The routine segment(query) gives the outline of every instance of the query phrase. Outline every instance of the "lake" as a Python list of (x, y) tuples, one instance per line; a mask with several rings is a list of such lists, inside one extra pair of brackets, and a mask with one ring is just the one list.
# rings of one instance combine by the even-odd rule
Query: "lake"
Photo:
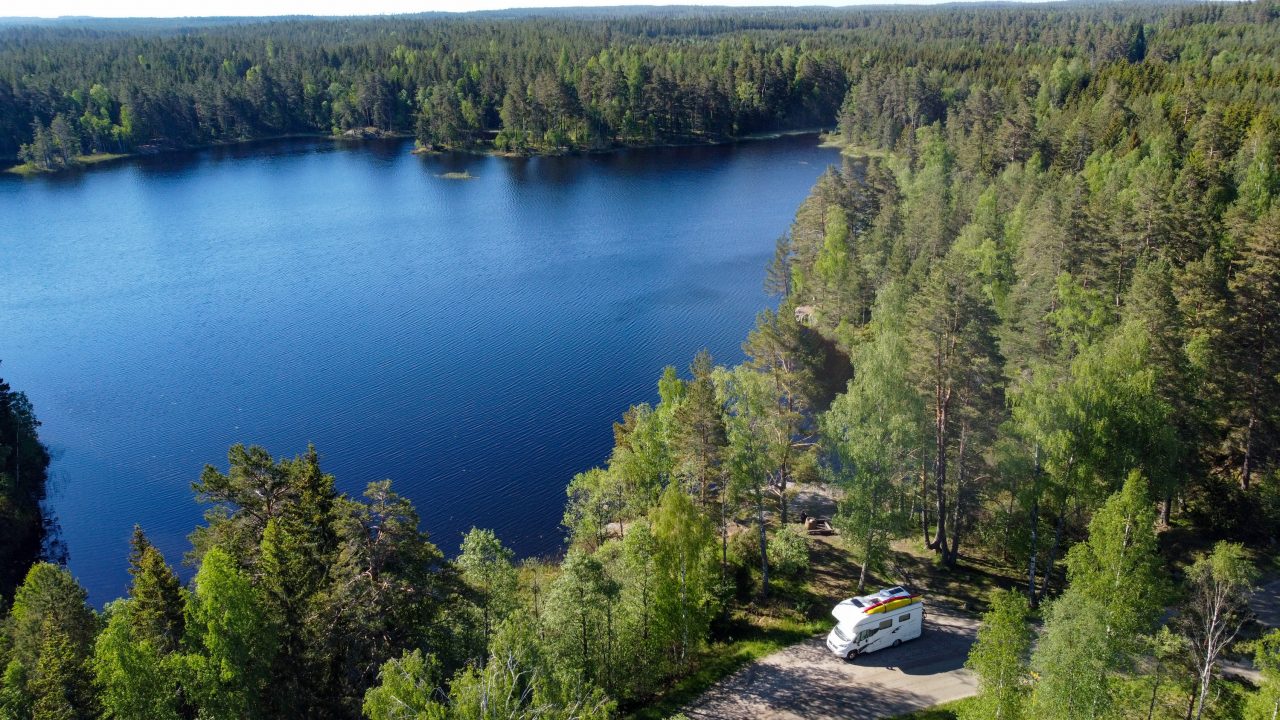
[(297, 455), (313, 442), (342, 490), (358, 494), (369, 481), (391, 478), (394, 489), (413, 500), (432, 539), (451, 555), (471, 526), (490, 527), (520, 555), (553, 554), (564, 546), (560, 523), (567, 484), (574, 474), (607, 460), (614, 422), (632, 404), (656, 400), (656, 381), (666, 364), (685, 370), (697, 349), (708, 347), (719, 363), (736, 363), (754, 316), (772, 302), (761, 289), (765, 266), (809, 188), (837, 154), (810, 135), (728, 145), (525, 159), (465, 155), (413, 156), (403, 140), (345, 145), (324, 140), (298, 140), (142, 158), (71, 175), (0, 181), (0, 375), (32, 399), (53, 457), (50, 497), (74, 571), (98, 605), (124, 592), (130, 531), (138, 522), (175, 564), (202, 512), (189, 487), (207, 463), (224, 469), (231, 443), (261, 444), (277, 455)]

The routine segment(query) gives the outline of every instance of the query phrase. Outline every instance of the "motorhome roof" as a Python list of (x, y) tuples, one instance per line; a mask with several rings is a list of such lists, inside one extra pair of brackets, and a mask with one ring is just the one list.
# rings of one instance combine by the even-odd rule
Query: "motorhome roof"
[(887, 599), (901, 596), (905, 597), (911, 595), (908, 591), (898, 585), (893, 587), (886, 588), (872, 594), (864, 596), (851, 598), (847, 601), (858, 607), (865, 607), (877, 604)]
[(833, 609), (832, 614), (838, 621), (846, 623), (855, 623), (873, 612), (878, 613), (883, 606), (897, 599), (905, 600), (919, 597), (912, 595), (907, 589), (898, 586), (883, 589), (873, 594), (850, 598), (840, 603)]

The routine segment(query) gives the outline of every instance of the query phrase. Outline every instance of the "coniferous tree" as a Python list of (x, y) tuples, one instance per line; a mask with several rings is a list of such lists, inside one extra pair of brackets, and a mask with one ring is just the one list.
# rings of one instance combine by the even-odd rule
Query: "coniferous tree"
[(1244, 244), (1229, 285), (1234, 301), (1227, 339), (1233, 387), (1230, 402), (1229, 454), (1236, 460), (1241, 488), (1247, 490), (1258, 468), (1267, 468), (1275, 461), (1277, 424), (1276, 409), (1280, 400), (1280, 342), (1276, 342), (1280, 331), (1276, 324), (1280, 315), (1280, 204), (1254, 224)]
[(185, 629), (184, 607), (186, 602), (185, 593), (176, 574), (167, 564), (157, 548), (151, 544), (139, 526), (135, 526), (131, 547), (129, 572), (133, 580), (129, 592), (130, 604), (126, 614), (133, 638), (139, 641), (148, 641), (155, 652), (164, 655), (177, 651)]

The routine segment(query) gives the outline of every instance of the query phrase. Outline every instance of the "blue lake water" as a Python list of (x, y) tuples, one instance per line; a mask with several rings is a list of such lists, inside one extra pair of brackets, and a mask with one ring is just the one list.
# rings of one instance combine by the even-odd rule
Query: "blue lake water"
[[(124, 591), (128, 537), (138, 522), (175, 563), (202, 513), (189, 488), (206, 463), (225, 468), (227, 447), (237, 442), (261, 444), (277, 455), (297, 455), (312, 441), (344, 491), (358, 493), (369, 481), (390, 478), (395, 489), (413, 500), (434, 540), (451, 554), (468, 527), (491, 527), (520, 555), (554, 553), (564, 545), (560, 529), (565, 486), (573, 474), (605, 461), (612, 441), (611, 425), (629, 405), (656, 399), (656, 378), (668, 363), (684, 369), (698, 348), (708, 347), (719, 362), (737, 362), (755, 314), (770, 303), (761, 288), (765, 264), (813, 182), (838, 156), (809, 135), (726, 146), (641, 150), (599, 155), (522, 159), (455, 155), (418, 157), (401, 141), (349, 145), (303, 140), (139, 159), (74, 175), (0, 181), (0, 376), (31, 396), (53, 455), (51, 498), (74, 571), (99, 605)], [(472, 180), (447, 180), (442, 174), (466, 171)]]

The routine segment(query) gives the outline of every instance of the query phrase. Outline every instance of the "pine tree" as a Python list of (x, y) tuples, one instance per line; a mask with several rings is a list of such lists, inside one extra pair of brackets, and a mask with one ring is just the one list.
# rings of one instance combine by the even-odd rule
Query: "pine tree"
[(131, 547), (129, 572), (133, 579), (129, 592), (130, 602), (128, 616), (133, 636), (136, 640), (149, 642), (156, 652), (165, 655), (177, 650), (184, 632), (185, 593), (176, 574), (167, 564), (158, 549), (151, 544), (140, 527), (135, 526)]
[(1230, 452), (1238, 469), (1240, 485), (1247, 491), (1254, 475), (1274, 462), (1277, 451), (1277, 434), (1280, 430), (1277, 412), (1280, 402), (1280, 322), (1280, 204), (1254, 225), (1235, 264), (1229, 285), (1232, 296), (1232, 314), (1225, 338), (1234, 390), (1230, 402)]
[(722, 408), (717, 400), (712, 379), (713, 364), (710, 354), (704, 350), (697, 354), (690, 368), (693, 379), (687, 384), (684, 397), (674, 414), (676, 445), (678, 449), (679, 465), (689, 479), (702, 507), (706, 511), (712, 499), (713, 487), (719, 480), (723, 452), (726, 441)]
[(948, 566), (956, 561), (963, 528), (960, 520), (967, 516), (961, 505), (973, 491), (967, 487), (971, 466), (976, 458), (977, 439), (993, 430), (993, 419), (1002, 399), (1000, 373), (1003, 364), (994, 333), (997, 319), (967, 255), (959, 251), (951, 253), (932, 270), (924, 287), (908, 308), (913, 349), (911, 353), (913, 379), (933, 416), (932, 464), (936, 509), (936, 533), (928, 544)]
[(43, 642), (28, 686), (32, 701), (32, 720), (90, 720), (96, 716), (96, 699), (84, 670), (84, 659), (74, 646), (70, 637), (54, 624), (53, 619), (47, 619), (42, 629)]

